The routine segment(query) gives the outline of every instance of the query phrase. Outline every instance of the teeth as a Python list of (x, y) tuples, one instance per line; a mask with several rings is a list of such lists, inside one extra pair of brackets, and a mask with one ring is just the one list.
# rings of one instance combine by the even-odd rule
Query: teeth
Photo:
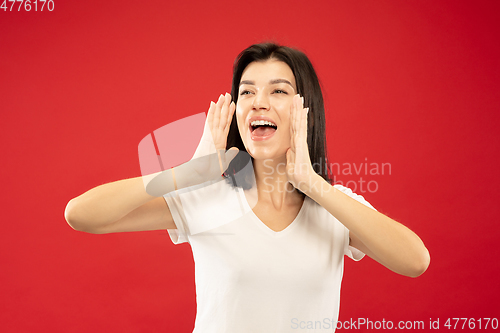
[(277, 127), (277, 125), (271, 122), (264, 120), (256, 120), (251, 122), (251, 126), (267, 125), (275, 127)]

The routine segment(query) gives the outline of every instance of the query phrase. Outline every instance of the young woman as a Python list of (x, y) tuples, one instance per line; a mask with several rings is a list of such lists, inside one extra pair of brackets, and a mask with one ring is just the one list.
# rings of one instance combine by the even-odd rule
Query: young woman
[[(68, 223), (76, 230), (98, 233), (167, 229), (174, 243), (190, 242), (194, 256), (197, 300), (196, 332), (297, 332), (334, 331), (338, 317), (340, 288), (343, 270), (343, 255), (358, 260), (367, 255), (396, 273), (413, 277), (421, 275), (429, 265), (429, 253), (418, 236), (401, 224), (378, 212), (361, 196), (342, 186), (330, 184), (328, 170), (315, 171), (312, 165), (324, 165), (326, 161), (324, 106), (319, 82), (310, 61), (302, 52), (271, 43), (251, 45), (239, 55), (235, 62), (231, 94), (221, 95), (217, 102), (210, 105), (203, 138), (209, 138), (216, 150), (234, 152), (239, 149), (238, 155), (221, 154), (221, 170), (226, 178), (210, 179), (201, 185), (177, 190), (160, 197), (151, 196), (146, 191), (141, 177), (119, 181), (94, 188), (69, 202), (65, 214)], [(186, 177), (188, 173), (173, 169), (171, 176)], [(194, 156), (203, 156), (200, 148)]]

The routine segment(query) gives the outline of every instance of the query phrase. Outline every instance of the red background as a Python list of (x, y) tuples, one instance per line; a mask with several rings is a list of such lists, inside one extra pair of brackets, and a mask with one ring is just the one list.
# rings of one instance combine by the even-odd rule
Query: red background
[[(377, 182), (379, 191), (360, 193), (379, 210), (410, 227), (423, 239), (432, 256), (429, 270), (417, 280), (396, 275), (368, 258), (356, 263), (346, 260), (340, 319), (364, 317), (373, 320), (440, 320), (441, 328), (448, 317), (498, 317), (499, 234), (499, 117), (500, 1), (393, 1), (323, 1), (310, 3), (289, 1), (214, 2), (128, 1), (56, 1), (53, 12), (0, 11), (0, 103), (2, 122), (0, 148), (2, 159), (2, 229), (0, 233), (0, 324), (2, 332), (150, 332), (154, 331), (189, 332), (193, 327), (195, 312), (194, 269), (189, 245), (174, 246), (165, 231), (94, 235), (71, 230), (62, 216), (68, 200), (99, 184), (140, 175), (137, 147), (142, 137), (169, 122), (207, 110), (209, 102), (230, 89), (232, 63), (239, 51), (253, 43), (271, 39), (306, 51), (315, 66), (323, 86), (326, 102), (330, 160), (341, 163), (391, 163), (391, 174), (362, 177)], [(339, 180), (357, 180), (359, 176), (340, 175)]]

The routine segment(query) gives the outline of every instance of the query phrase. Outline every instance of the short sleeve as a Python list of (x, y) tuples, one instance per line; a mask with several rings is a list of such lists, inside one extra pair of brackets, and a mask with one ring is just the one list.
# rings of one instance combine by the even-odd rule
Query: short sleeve
[(167, 230), (174, 244), (179, 244), (185, 242), (190, 243), (190, 238), (194, 235), (209, 232), (231, 222), (236, 220), (245, 214), (249, 210), (245, 208), (238, 190), (230, 185), (224, 180), (220, 180), (205, 183), (170, 193), (164, 196), (171, 213), (177, 229), (173, 229)]
[[(363, 252), (349, 245), (349, 229), (344, 227), (344, 255), (345, 255), (354, 260), (357, 261), (361, 260), (365, 255)], [(372, 209), (376, 210), (369, 202), (365, 200), (363, 196), (355, 193), (349, 188), (338, 184), (333, 187), (345, 194)]]
[(186, 220), (185, 216), (183, 212), (182, 205), (179, 194), (177, 191), (164, 195), (164, 198), (168, 206), (174, 222), (177, 229), (166, 229), (173, 243), (177, 245), (186, 242), (190, 243), (187, 236), (186, 227)]

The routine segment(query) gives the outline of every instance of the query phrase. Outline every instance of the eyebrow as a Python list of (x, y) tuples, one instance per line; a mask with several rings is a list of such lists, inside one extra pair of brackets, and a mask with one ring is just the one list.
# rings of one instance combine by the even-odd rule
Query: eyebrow
[[(275, 84), (282, 83), (289, 84), (293, 89), (293, 86), (290, 81), (289, 81), (285, 79), (275, 79), (268, 82), (271, 84)], [(241, 81), (239, 85), (242, 86), (240, 85), (246, 84), (251, 85), (255, 85), (255, 82), (250, 80), (243, 80), (245, 81)]]

